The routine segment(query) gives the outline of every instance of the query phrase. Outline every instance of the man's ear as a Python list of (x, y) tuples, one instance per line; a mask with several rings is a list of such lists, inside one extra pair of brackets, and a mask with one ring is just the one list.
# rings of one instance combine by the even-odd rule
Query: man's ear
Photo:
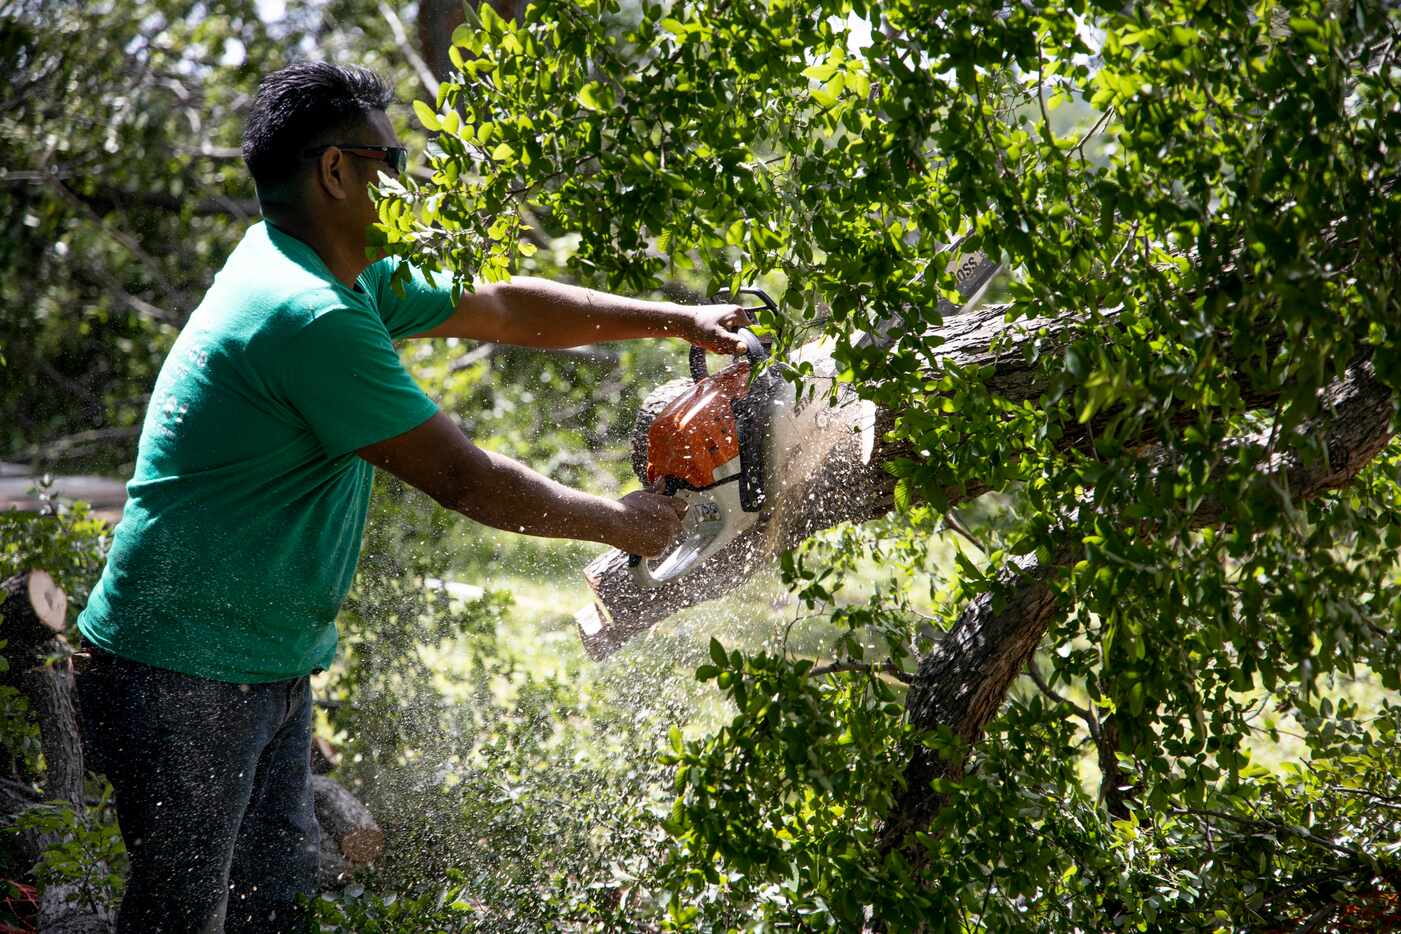
[(350, 170), (349, 160), (339, 148), (333, 147), (323, 152), (316, 163), (316, 182), (328, 196), (335, 200), (344, 200), (350, 195), (352, 180), (349, 176)]

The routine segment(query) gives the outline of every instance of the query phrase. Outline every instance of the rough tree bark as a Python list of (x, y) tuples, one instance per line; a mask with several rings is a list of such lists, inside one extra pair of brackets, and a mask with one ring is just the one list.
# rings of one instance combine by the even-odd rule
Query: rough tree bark
[[(419, 44), (423, 59), (437, 80), (444, 80), (452, 73), (452, 66), (448, 54), (454, 29), (465, 21), (463, 0), (420, 0), (417, 15), (417, 28)], [(525, 0), (489, 0), (494, 10), (507, 20), (519, 19), (526, 5)], [(481, 0), (466, 0), (474, 7), (479, 6)]]

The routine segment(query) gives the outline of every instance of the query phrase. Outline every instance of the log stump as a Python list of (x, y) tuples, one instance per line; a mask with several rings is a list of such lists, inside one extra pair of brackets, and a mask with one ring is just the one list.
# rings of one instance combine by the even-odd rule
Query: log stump
[[(67, 804), (81, 820), (85, 814), (83, 753), (76, 710), (72, 653), (63, 636), (66, 628), (67, 598), (48, 573), (38, 569), (6, 579), (0, 586), (0, 639), (5, 640), (4, 655), (9, 667), (4, 676), (4, 682), (17, 688), (28, 702), (39, 725), (45, 765), (42, 800)], [(61, 882), (43, 887), (40, 897), (39, 926), (41, 931), (68, 934), (111, 931), (110, 913), (92, 906), (82, 885)], [(32, 832), (20, 835), (20, 848), (25, 857), (35, 862), (46, 849), (64, 842), (61, 834)], [(39, 795), (23, 781), (5, 780), (10, 793), (3, 796), (12, 818), (18, 815), (29, 798), (29, 806), (38, 806)]]

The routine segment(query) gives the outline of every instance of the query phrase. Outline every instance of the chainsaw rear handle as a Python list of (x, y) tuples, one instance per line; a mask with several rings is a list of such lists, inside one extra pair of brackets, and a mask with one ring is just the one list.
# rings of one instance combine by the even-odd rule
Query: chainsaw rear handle
[[(757, 365), (768, 357), (768, 352), (758, 337), (750, 330), (746, 328), (741, 328), (736, 332), (746, 346), (746, 354), (751, 364)], [(697, 381), (704, 379), (710, 375), (707, 366), (705, 348), (697, 345), (692, 345), (689, 358), (690, 370), (692, 378)]]
[[(756, 287), (744, 287), (733, 293), (726, 288), (716, 293), (716, 298), (724, 298), (736, 294), (756, 297), (762, 302), (762, 306), (768, 310), (775, 316), (775, 320), (781, 320), (781, 313), (774, 299), (765, 291)], [(750, 329), (742, 328), (736, 331), (746, 346), (746, 355), (752, 364), (758, 364), (767, 358), (768, 354), (762, 343)], [(698, 381), (705, 378), (709, 375), (704, 348), (693, 345), (690, 351), (689, 361), (692, 378)]]

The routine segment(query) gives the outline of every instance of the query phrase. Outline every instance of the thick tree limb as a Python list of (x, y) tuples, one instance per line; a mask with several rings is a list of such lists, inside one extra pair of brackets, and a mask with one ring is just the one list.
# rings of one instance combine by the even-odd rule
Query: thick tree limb
[[(913, 833), (924, 829), (946, 801), (929, 790), (935, 778), (960, 778), (968, 751), (981, 737), (988, 722), (1000, 707), (1010, 685), (1022, 671), (1051, 620), (1067, 609), (1054, 587), (1055, 577), (1082, 554), (1081, 544), (1068, 532), (1052, 549), (1048, 561), (1029, 556), (1015, 560), (999, 575), (999, 587), (973, 600), (938, 646), (922, 659), (905, 709), (911, 723), (926, 733), (947, 727), (960, 742), (960, 752), (945, 756), (924, 746), (914, 747), (905, 775), (905, 789), (887, 818), (881, 837), (884, 850), (902, 849), (912, 861), (919, 861), (919, 849), (911, 843)], [(1296, 440), (1315, 438), (1325, 455), (1321, 459), (1302, 453), (1307, 447), (1301, 444), (1268, 457), (1256, 467), (1283, 499), (1307, 500), (1348, 483), (1393, 437), (1394, 400), (1390, 391), (1377, 380), (1369, 362), (1356, 364), (1322, 394), (1322, 413), (1297, 429)], [(1208, 497), (1193, 513), (1189, 523), (1196, 528), (1228, 521), (1234, 503)], [(1234, 446), (1242, 451), (1267, 447), (1269, 431), (1239, 439)]]
[[(627, 640), (677, 612), (732, 592), (779, 554), (817, 532), (844, 521), (867, 521), (892, 509), (896, 480), (882, 465), (896, 458), (921, 459), (918, 453), (899, 443), (883, 442), (899, 412), (880, 409), (874, 419), (875, 446), (866, 452), (856, 438), (836, 446), (811, 477), (795, 486), (798, 495), (787, 497), (776, 515), (766, 517), (703, 566), (668, 584), (646, 590), (637, 586), (628, 571), (627, 556), (615, 551), (606, 552), (587, 567), (584, 575), (595, 595), (595, 605), (580, 612), (576, 618), (586, 649), (593, 658), (604, 658)], [(1051, 387), (1029, 352), (1034, 341), (1041, 356), (1057, 356), (1093, 322), (1095, 327), (1114, 327), (1117, 311), (1100, 312), (1091, 319), (1081, 315), (1024, 318), (1008, 323), (1009, 305), (989, 305), (947, 318), (926, 335), (939, 349), (925, 365), (932, 377), (943, 371), (978, 369), (988, 394), (1013, 403), (1041, 398)], [(1060, 450), (1089, 449), (1108, 416), (1103, 415), (1089, 423), (1065, 425), (1056, 445)], [(950, 506), (975, 498), (989, 489), (979, 478), (966, 478), (943, 491)], [(1242, 389), (1242, 401), (1247, 408), (1267, 407), (1279, 399), (1279, 389)], [(855, 431), (865, 416), (853, 405), (846, 415)], [(1149, 444), (1156, 438), (1139, 437), (1134, 443)], [(1178, 421), (1189, 422), (1193, 413), (1183, 412)]]

